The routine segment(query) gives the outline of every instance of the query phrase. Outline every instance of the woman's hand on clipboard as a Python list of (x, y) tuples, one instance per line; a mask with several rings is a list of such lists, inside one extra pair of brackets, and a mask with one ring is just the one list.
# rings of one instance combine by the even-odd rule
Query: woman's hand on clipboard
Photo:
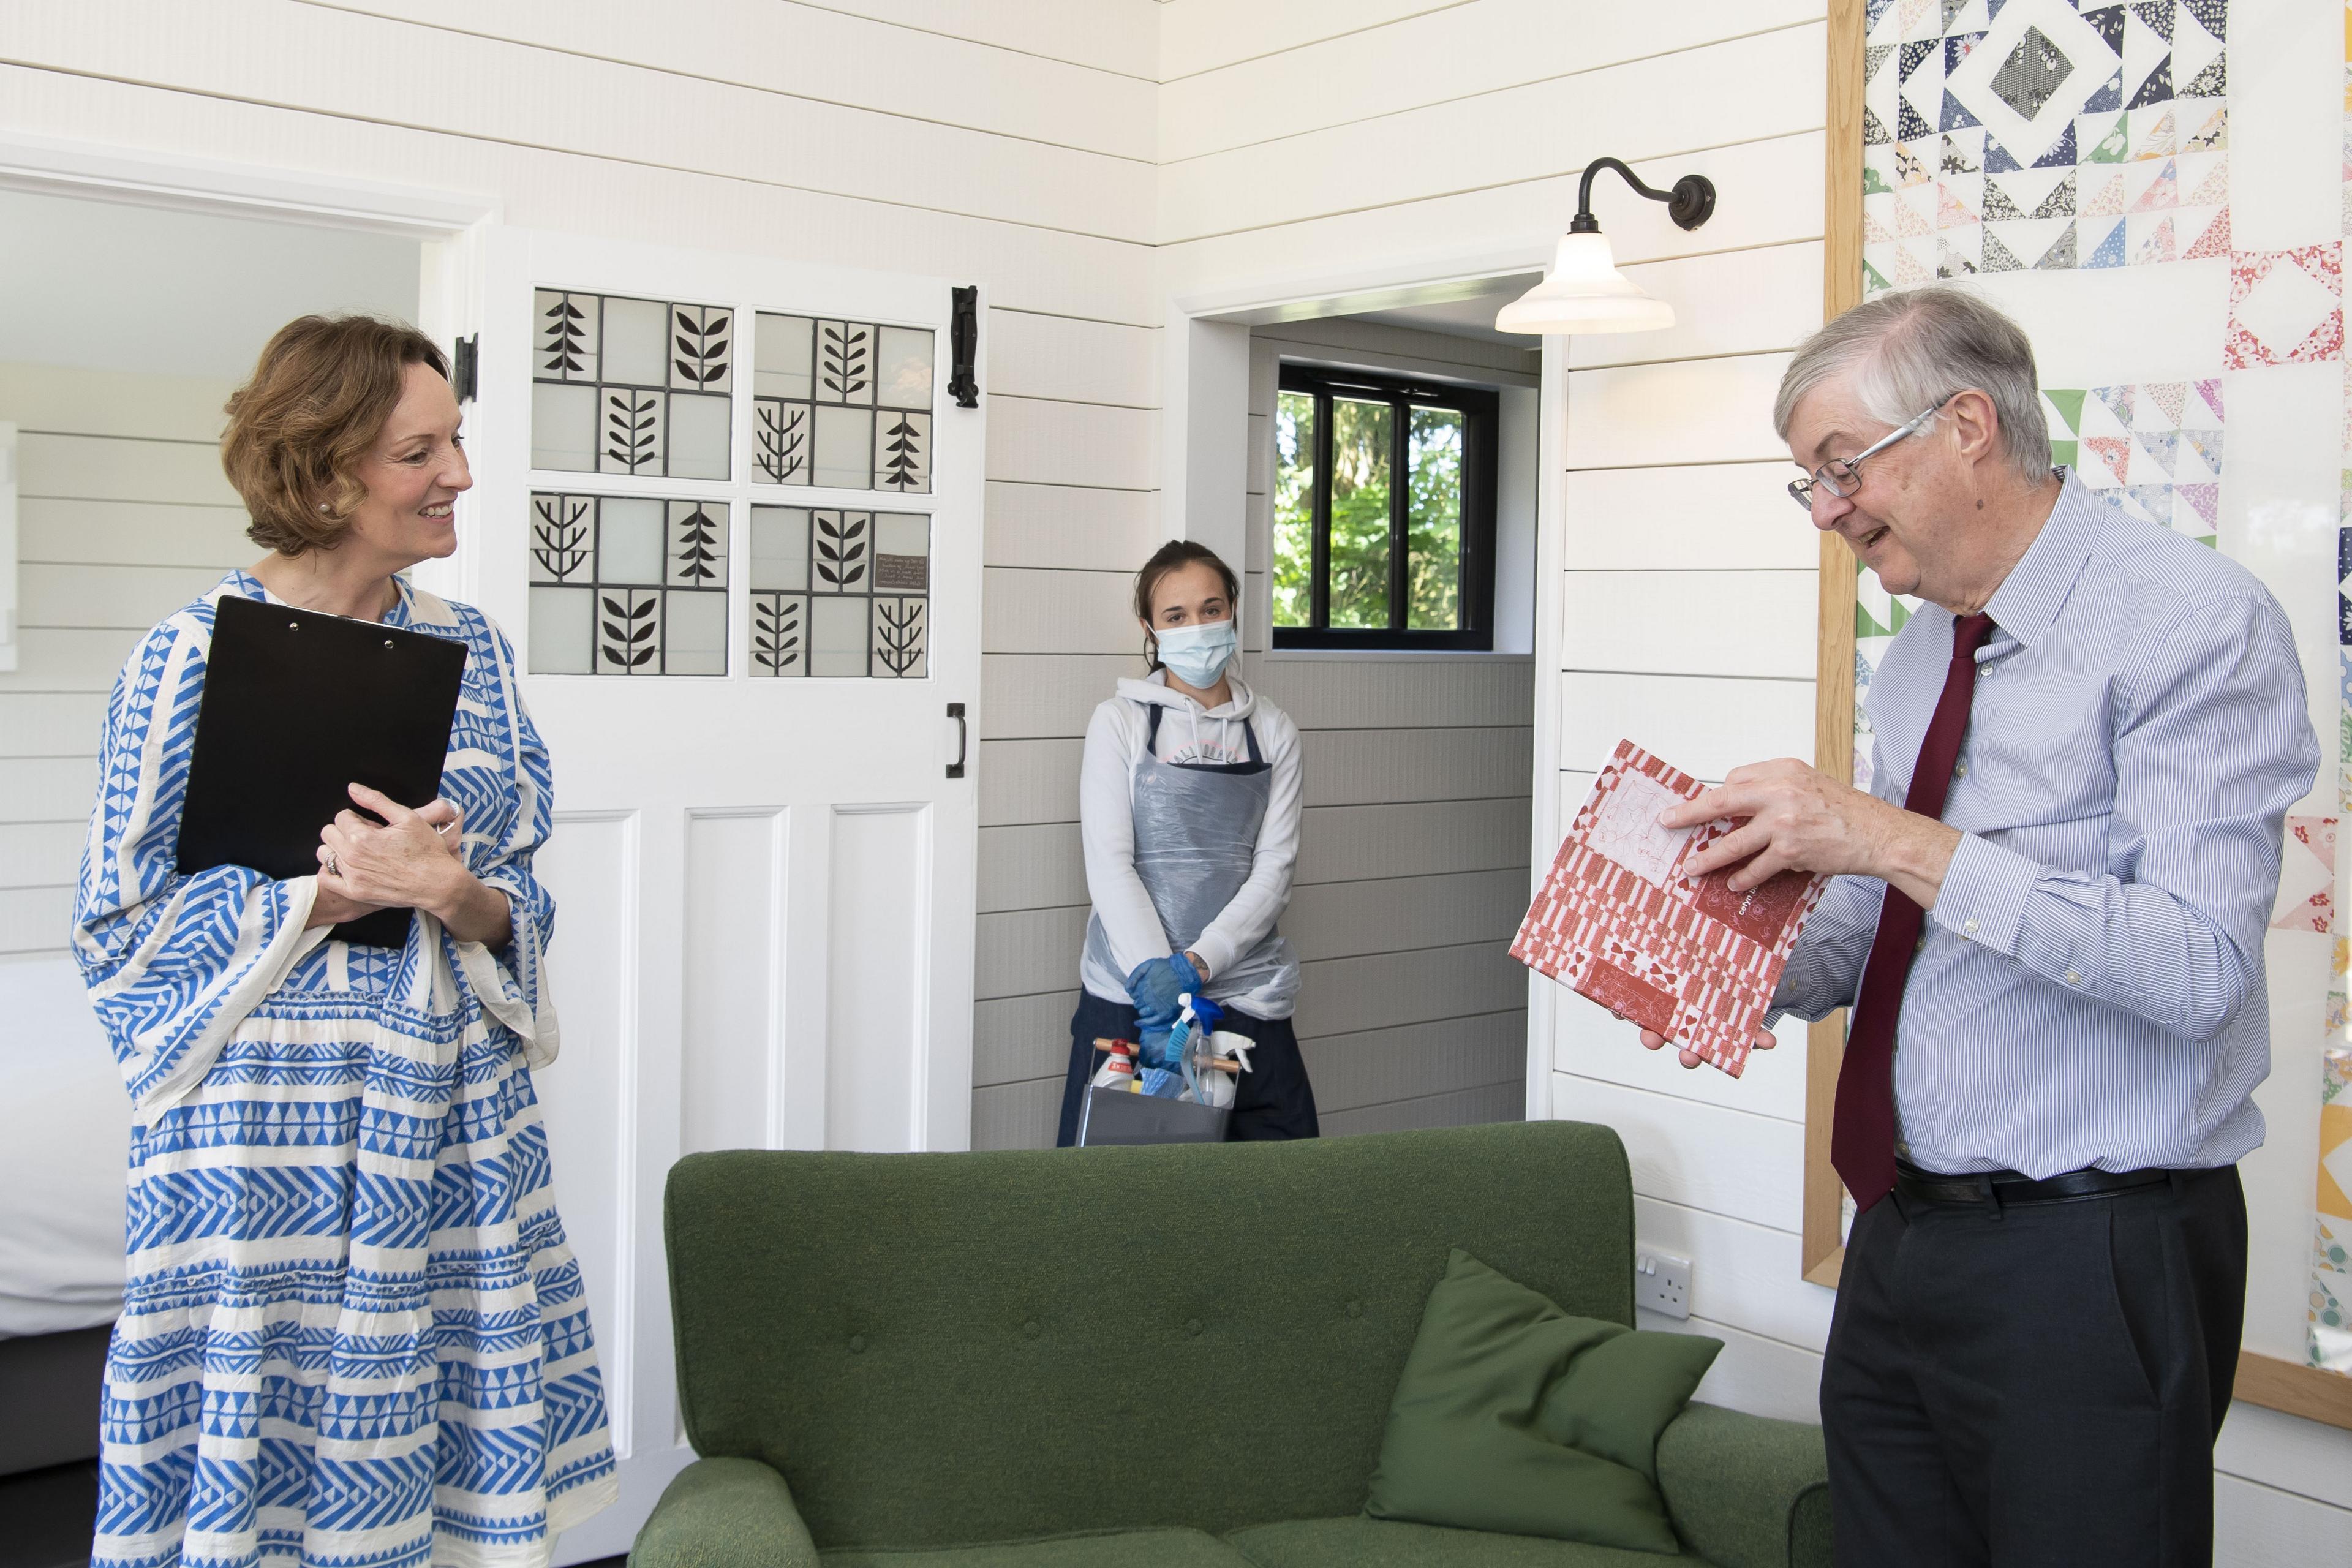
[(322, 831), (318, 850), (320, 896), (312, 921), (343, 921), (383, 908), (417, 908), (433, 913), (461, 940), (502, 942), (509, 921), (504, 897), (476, 879), (463, 864), (463, 813), (454, 803), (442, 798), (413, 810), (368, 787), (355, 784), (349, 787), (352, 801), (381, 822), (347, 809)]

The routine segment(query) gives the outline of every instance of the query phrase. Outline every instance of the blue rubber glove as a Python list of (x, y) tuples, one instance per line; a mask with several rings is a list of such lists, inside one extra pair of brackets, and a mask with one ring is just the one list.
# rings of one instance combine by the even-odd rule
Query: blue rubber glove
[(1137, 1043), (1137, 1061), (1139, 1067), (1166, 1069), (1176, 1066), (1170, 1050), (1173, 1030), (1171, 1026), (1147, 1027), (1139, 1031), (1139, 1037)]
[(1145, 1029), (1163, 1028), (1175, 1022), (1181, 1012), (1181, 996), (1200, 994), (1204, 982), (1181, 952), (1139, 964), (1127, 979), (1127, 987)]

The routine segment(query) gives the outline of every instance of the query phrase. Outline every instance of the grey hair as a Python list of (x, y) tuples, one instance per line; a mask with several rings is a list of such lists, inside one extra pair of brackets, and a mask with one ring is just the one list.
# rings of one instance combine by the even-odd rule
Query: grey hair
[[(1785, 372), (1772, 409), (1775, 430), (1785, 441), (1795, 409), (1803, 398), (1834, 377), (1853, 372), (1852, 388), (1864, 412), (1888, 426), (1898, 426), (1962, 389), (1976, 388), (1989, 395), (1997, 416), (1997, 437), (2014, 473), (2032, 486), (2046, 481), (2052, 468), (2046, 420), (2041, 405), (2033, 352), (2026, 335), (2011, 318), (1974, 293), (1950, 287), (1927, 287), (1881, 295), (1843, 313), (1802, 342)], [(1916, 434), (1924, 437), (1937, 423), (1930, 419)]]

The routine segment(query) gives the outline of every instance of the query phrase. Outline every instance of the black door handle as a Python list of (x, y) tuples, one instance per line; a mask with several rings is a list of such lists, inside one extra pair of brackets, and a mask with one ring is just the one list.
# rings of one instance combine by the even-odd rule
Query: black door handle
[(964, 778), (968, 748), (968, 731), (966, 721), (966, 705), (961, 701), (946, 703), (946, 716), (957, 722), (959, 737), (958, 753), (955, 761), (945, 767), (945, 777), (951, 779)]

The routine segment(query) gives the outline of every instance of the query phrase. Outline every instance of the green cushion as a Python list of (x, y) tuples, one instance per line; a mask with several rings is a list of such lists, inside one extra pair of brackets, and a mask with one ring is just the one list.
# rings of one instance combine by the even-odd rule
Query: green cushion
[[(1273, 1521), (1331, 1517), (1360, 1509), (1399, 1374), (1450, 1247), (1465, 1247), (1577, 1313), (1632, 1322), (1633, 1204), (1623, 1147), (1609, 1128), (1551, 1121), (1285, 1142), (923, 1154), (748, 1152), (688, 1155), (670, 1172), (666, 1211), (682, 1413), (698, 1453), (758, 1458), (778, 1470), (818, 1548), (914, 1547), (1180, 1524), (1218, 1531)], [(1181, 1487), (1120, 1483), (1120, 1469), (1184, 1479)]]
[(824, 1568), (1246, 1568), (1247, 1560), (1240, 1552), (1202, 1531), (1186, 1529), (1155, 1529), (1112, 1532), (1094, 1532), (986, 1544), (905, 1550), (846, 1549), (822, 1553)]
[(1456, 1248), (1430, 1300), (1394, 1396), (1366, 1511), (1373, 1517), (1589, 1542), (1655, 1553), (1679, 1550), (1654, 1479), (1657, 1436), (1682, 1409), (1722, 1345), (1705, 1337), (1630, 1331), (1619, 1323), (1577, 1316)]
[[(1656, 1568), (1662, 1561), (1655, 1553), (1529, 1536), (1491, 1533), (1353, 1517), (1265, 1525), (1230, 1533), (1225, 1539), (1260, 1568)], [(1706, 1568), (1697, 1558), (1678, 1560), (1691, 1568)]]

